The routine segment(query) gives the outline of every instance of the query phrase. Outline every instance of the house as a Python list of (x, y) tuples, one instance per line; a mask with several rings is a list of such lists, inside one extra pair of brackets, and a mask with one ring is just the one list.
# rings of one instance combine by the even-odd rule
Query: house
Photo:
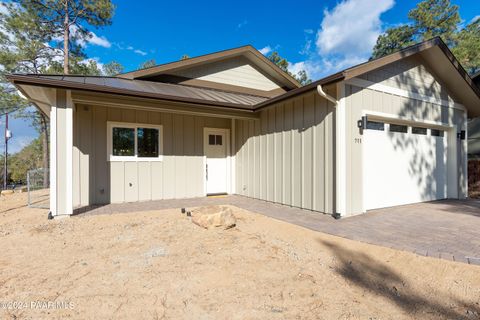
[[(470, 158), (480, 158), (480, 117), (471, 119), (468, 123), (468, 133), (469, 131), (468, 140), (468, 153)], [(471, 77), (475, 85), (480, 89), (480, 70), (471, 76)]]
[(475, 85), (477, 85), (477, 87), (480, 87), (480, 71), (478, 71), (470, 77), (472, 78), (472, 79)]
[(251, 46), (247, 46), (131, 72), (114, 77), (47, 75), (11, 75), (7, 78), (29, 99), (50, 116), (51, 134), (51, 213), (55, 216), (72, 214), (74, 208), (96, 204), (144, 201), (162, 199), (201, 197), (211, 194), (236, 194), (343, 217), (360, 214), (373, 209), (447, 198), (467, 198), (467, 117), (480, 116), (480, 92), (444, 43), (438, 37), (387, 56), (352, 67), (301, 87), (297, 81), (283, 72)]

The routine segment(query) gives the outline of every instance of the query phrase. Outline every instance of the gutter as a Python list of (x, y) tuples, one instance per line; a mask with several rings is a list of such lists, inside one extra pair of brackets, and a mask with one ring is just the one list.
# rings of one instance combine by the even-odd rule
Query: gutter
[(338, 73), (334, 74), (325, 78), (318, 80), (307, 85), (287, 92), (279, 96), (269, 99), (254, 106), (255, 107), (254, 111), (256, 112), (277, 102), (279, 102), (295, 96), (311, 90), (315, 90), (318, 86), (322, 86), (327, 85), (341, 81), (346, 77), (343, 71)]

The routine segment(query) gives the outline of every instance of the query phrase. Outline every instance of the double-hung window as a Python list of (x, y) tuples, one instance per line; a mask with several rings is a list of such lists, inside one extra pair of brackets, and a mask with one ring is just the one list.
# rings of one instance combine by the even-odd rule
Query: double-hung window
[(109, 161), (162, 161), (162, 126), (124, 123), (113, 123), (109, 122), (107, 126), (108, 127), (107, 138), (107, 145), (109, 149)]

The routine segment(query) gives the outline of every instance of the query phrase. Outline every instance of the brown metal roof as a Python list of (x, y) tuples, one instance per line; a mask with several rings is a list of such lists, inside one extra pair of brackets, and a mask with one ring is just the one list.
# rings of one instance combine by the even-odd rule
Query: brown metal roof
[(480, 100), (480, 87), (476, 86), (473, 80), (469, 77), (467, 73), (444, 42), (443, 42), (439, 36), (403, 49), (397, 52), (353, 66), (319, 80), (315, 81), (310, 84), (300, 88), (292, 90), (283, 94), (263, 102), (256, 106), (255, 110), (266, 107), (272, 104), (289, 98), (316, 88), (319, 85), (326, 85), (343, 80), (347, 80), (389, 64), (418, 53), (423, 52), (434, 47), (438, 47), (449, 61), (453, 67), (457, 70), (459, 75)]
[[(211, 106), (239, 109), (253, 112), (277, 102), (290, 98), (311, 90), (315, 90), (318, 85), (325, 85), (352, 78), (415, 54), (428, 52), (430, 48), (437, 47), (441, 50), (442, 56), (446, 58), (446, 64), (451, 64), (458, 72), (455, 79), (451, 73), (449, 77), (453, 79), (455, 85), (467, 84), (467, 86), (463, 88), (469, 96), (469, 105), (478, 106), (477, 102), (480, 97), (480, 89), (475, 84), (445, 44), (440, 38), (434, 38), (381, 58), (369, 61), (364, 63), (344, 70), (314, 82), (306, 86), (295, 89), (273, 98), (262, 97), (248, 94), (175, 84), (111, 77), (56, 75), (8, 75), (7, 79), (17, 85), (25, 84), (78, 90), (82, 90), (164, 100), (190, 103)], [(480, 114), (476, 109), (471, 114)]]
[(112, 93), (130, 96), (153, 98), (165, 100), (187, 102), (200, 104), (251, 110), (258, 104), (267, 100), (267, 98), (252, 95), (222, 91), (218, 90), (194, 87), (176, 84), (153, 82), (142, 80), (132, 80), (113, 77), (83, 76), (61, 75), (35, 75), (29, 74), (25, 75), (15, 74), (13, 75), (8, 75), (7, 79), (15, 84), (26, 84), (56, 87), (79, 90), (85, 90), (106, 93)]

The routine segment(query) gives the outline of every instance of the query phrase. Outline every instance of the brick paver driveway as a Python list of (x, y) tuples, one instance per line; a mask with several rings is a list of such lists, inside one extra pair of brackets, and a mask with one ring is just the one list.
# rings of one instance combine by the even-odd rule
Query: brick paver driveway
[(107, 214), (172, 208), (191, 207), (218, 204), (229, 204), (274, 218), (296, 224), (313, 230), (364, 242), (414, 252), (418, 254), (474, 264), (480, 264), (480, 200), (446, 200), (375, 210), (361, 215), (335, 221), (331, 216), (310, 211), (274, 204), (267, 202), (239, 196), (226, 196), (222, 197), (154, 201), (122, 204), (112, 204), (98, 207), (79, 209), (80, 216), (94, 214)]

